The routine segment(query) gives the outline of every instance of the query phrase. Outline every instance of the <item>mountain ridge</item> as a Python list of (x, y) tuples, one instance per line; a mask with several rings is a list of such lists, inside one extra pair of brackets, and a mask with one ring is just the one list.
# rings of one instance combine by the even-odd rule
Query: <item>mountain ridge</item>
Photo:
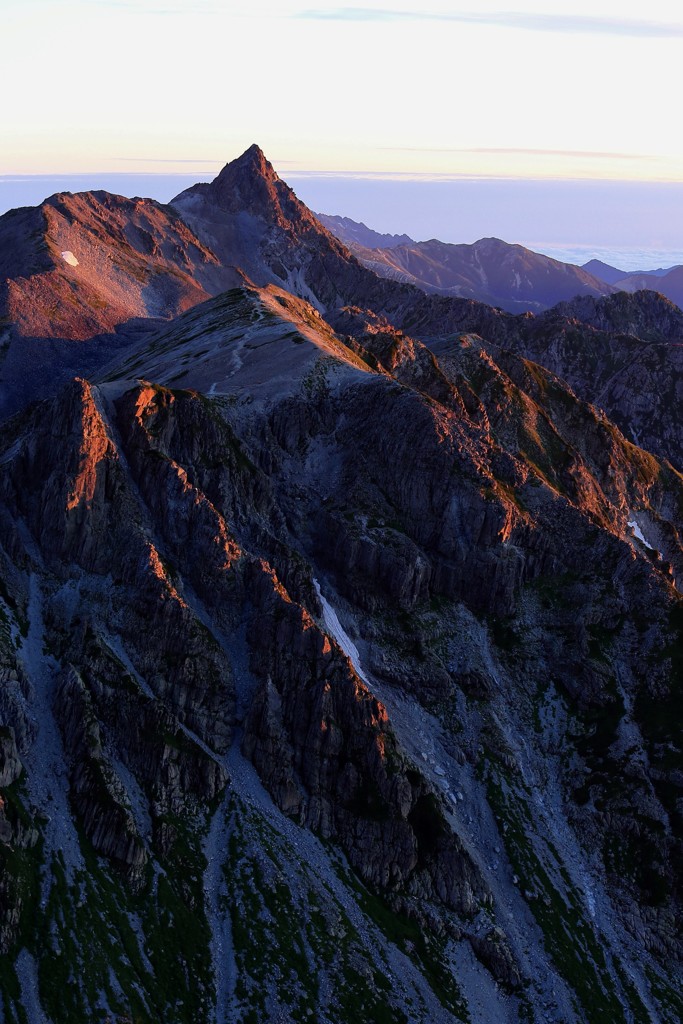
[(390, 248), (400, 245), (413, 245), (416, 241), (406, 234), (392, 234), (378, 232), (368, 227), (362, 222), (357, 222), (348, 217), (316, 213), (315, 215), (320, 222), (337, 237), (351, 248), (355, 245), (365, 249), (384, 248)]
[[(555, 260), (516, 244), (510, 244), (494, 238), (483, 238), (471, 244), (444, 243), (436, 239), (417, 242), (405, 236), (382, 236), (346, 218), (328, 218), (328, 226), (366, 266), (382, 276), (413, 284), (428, 292), (471, 298), (493, 305), (499, 305), (510, 312), (539, 311), (574, 297), (579, 292), (596, 296), (611, 293), (611, 288), (601, 279), (582, 268)], [(381, 245), (382, 237), (394, 239), (390, 245)]]

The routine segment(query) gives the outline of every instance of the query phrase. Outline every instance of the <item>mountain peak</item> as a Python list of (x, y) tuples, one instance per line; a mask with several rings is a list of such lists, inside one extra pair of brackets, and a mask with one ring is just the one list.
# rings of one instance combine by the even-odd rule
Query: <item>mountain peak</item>
[(230, 169), (232, 174), (239, 170), (249, 172), (273, 180), (279, 180), (274, 169), (259, 146), (254, 143), (238, 157), (226, 164), (218, 176), (217, 180)]
[(244, 153), (226, 164), (215, 179), (209, 183), (198, 183), (177, 196), (172, 202), (185, 218), (197, 212), (197, 200), (208, 209), (234, 216), (249, 214), (298, 238), (309, 235), (324, 236), (334, 245), (339, 245), (289, 187), (279, 176), (258, 145), (253, 143)]
[(233, 210), (235, 206), (252, 211), (266, 202), (270, 205), (276, 186), (281, 183), (278, 175), (258, 145), (253, 144), (242, 155), (227, 163), (215, 179), (206, 187), (213, 201), (223, 208)]

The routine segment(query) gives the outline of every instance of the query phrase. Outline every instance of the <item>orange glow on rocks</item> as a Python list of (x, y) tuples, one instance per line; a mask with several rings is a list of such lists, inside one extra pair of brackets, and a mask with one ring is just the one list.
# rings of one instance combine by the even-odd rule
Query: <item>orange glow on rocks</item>
[(153, 544), (149, 544), (149, 559), (148, 563), (151, 570), (154, 575), (163, 585), (169, 595), (176, 602), (185, 609), (187, 606), (170, 580), (157, 550)]
[(502, 543), (507, 543), (509, 540), (515, 524), (515, 517), (511, 508), (506, 508), (505, 520), (499, 531), (499, 535), (501, 539)]
[(278, 578), (275, 571), (265, 559), (259, 559), (259, 565), (262, 570), (271, 580), (273, 588), (280, 598), (288, 604), (293, 603), (286, 589)]
[(98, 468), (106, 458), (117, 458), (104, 423), (95, 402), (90, 384), (86, 381), (78, 378), (82, 393), (82, 413), (81, 424), (82, 438), (79, 451), (79, 467), (67, 499), (67, 512), (84, 504), (86, 508), (91, 507), (98, 483)]
[(242, 551), (238, 544), (230, 537), (224, 518), (209, 499), (190, 482), (186, 470), (173, 460), (169, 460), (169, 464), (176, 474), (181, 486), (183, 495), (190, 498), (194, 507), (209, 515), (215, 522), (216, 532), (212, 539), (213, 543), (220, 548), (224, 555), (224, 563), (219, 567), (223, 570), (231, 569), (236, 561), (242, 556)]
[[(145, 419), (157, 409), (153, 408), (159, 403), (159, 398), (162, 393), (159, 389), (147, 384), (140, 388), (135, 407), (135, 419), (144, 429), (145, 425)], [(169, 405), (175, 401), (175, 396), (169, 391), (164, 391), (163, 395)]]

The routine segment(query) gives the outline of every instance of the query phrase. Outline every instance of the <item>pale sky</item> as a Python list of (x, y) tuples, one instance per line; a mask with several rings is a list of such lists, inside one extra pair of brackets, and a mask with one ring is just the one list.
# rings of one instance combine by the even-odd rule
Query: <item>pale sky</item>
[(212, 173), (257, 141), (283, 178), (298, 171), (334, 171), (415, 176), (532, 177), (683, 181), (683, 141), (678, 115), (683, 59), (683, 8), (675, 2), (618, 0), (423, 0), (425, 11), (407, 0), (366, 0), (353, 6), (321, 0), (190, 0), (0, 0), (3, 52), (0, 68), (0, 174), (63, 174), (97, 171)]

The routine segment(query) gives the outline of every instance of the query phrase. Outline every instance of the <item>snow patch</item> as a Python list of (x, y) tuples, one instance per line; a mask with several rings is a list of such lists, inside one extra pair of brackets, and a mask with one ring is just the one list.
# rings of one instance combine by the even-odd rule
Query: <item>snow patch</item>
[(647, 542), (636, 520), (633, 519), (626, 524), (632, 529), (635, 537), (647, 548), (650, 550), (656, 550)]
[(64, 261), (69, 265), (75, 267), (80, 265), (78, 260), (71, 251), (62, 251), (61, 255)]
[(323, 609), (323, 618), (326, 630), (333, 638), (349, 659), (357, 675), (369, 687), (371, 685), (361, 666), (359, 653), (357, 648), (342, 626), (336, 612), (322, 594), (318, 580), (312, 579)]
[(287, 290), (304, 299), (314, 306), (321, 313), (325, 311), (324, 307), (320, 301), (307, 283), (303, 269), (300, 267), (294, 270), (288, 270), (287, 275), (287, 282), (285, 286)]

